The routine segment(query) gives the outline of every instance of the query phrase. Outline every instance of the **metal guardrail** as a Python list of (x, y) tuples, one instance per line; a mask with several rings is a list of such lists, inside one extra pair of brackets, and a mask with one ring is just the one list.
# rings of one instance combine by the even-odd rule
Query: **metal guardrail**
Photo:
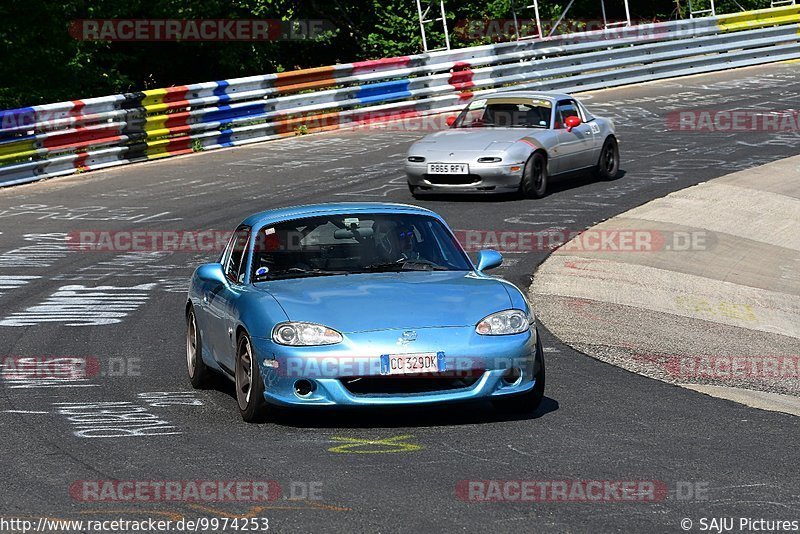
[(521, 88), (542, 90), (581, 91), (796, 58), (800, 58), (800, 6), (795, 5), (734, 14), (627, 27), (360, 62), (267, 75), (182, 86), (0, 111), (0, 187), (141, 161), (292, 136), (301, 132), (315, 132), (416, 117), (458, 109), (477, 95)]

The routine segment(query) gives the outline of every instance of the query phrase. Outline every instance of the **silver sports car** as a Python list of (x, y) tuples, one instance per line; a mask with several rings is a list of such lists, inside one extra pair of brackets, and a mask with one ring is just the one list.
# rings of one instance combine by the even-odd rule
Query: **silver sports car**
[(594, 116), (575, 98), (567, 94), (541, 93), (514, 91), (474, 99), (458, 116), (447, 117), (449, 129), (431, 134), (411, 146), (405, 165), (410, 192), (415, 196), (430, 193), (464, 193), (519, 192), (528, 197), (540, 198), (546, 194), (550, 178), (582, 171), (594, 171), (600, 179), (613, 179), (619, 171), (619, 150), (613, 123), (609, 120)]

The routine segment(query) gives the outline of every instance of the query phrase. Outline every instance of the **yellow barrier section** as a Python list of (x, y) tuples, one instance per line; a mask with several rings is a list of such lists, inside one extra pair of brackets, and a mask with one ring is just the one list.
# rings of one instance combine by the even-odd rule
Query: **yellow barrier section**
[(722, 32), (729, 32), (738, 31), (776, 25), (783, 25), (795, 23), (800, 23), (800, 5), (766, 9), (718, 16), (718, 26)]
[(12, 142), (4, 145), (0, 145), (0, 162), (11, 161), (33, 156), (37, 154), (36, 140), (23, 140), (16, 142)]
[(148, 160), (153, 159), (157, 159), (170, 156), (170, 152), (168, 151), (166, 142), (161, 142), (158, 141), (154, 142), (146, 142), (148, 148), (146, 149), (145, 154)]
[(158, 115), (154, 116), (146, 117), (143, 127), (147, 137), (151, 139), (154, 138), (166, 136), (170, 134), (169, 128), (165, 124), (170, 117), (169, 115)]
[(148, 112), (154, 112), (163, 111), (170, 108), (171, 103), (168, 99), (165, 103), (165, 98), (173, 94), (173, 89), (153, 89), (143, 91), (144, 97), (139, 104)]

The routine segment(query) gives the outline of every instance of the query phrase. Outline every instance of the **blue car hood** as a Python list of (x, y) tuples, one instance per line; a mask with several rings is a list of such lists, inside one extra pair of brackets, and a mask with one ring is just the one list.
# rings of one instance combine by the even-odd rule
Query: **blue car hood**
[(270, 293), (284, 309), (290, 320), (323, 324), (344, 333), (386, 329), (467, 326), (475, 324), (487, 315), (511, 307), (511, 300), (502, 282), (465, 273), (466, 272), (416, 272), (360, 274), (281, 280), (259, 283), (255, 286)]

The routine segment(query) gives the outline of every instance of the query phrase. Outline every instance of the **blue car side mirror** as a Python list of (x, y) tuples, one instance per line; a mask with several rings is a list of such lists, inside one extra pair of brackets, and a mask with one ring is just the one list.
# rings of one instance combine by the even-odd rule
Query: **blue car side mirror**
[(481, 272), (499, 267), (502, 263), (502, 255), (498, 252), (494, 250), (481, 250), (478, 254), (478, 263), (477, 270)]
[(210, 282), (220, 284), (226, 284), (227, 280), (223, 271), (222, 265), (218, 263), (209, 263), (199, 267), (197, 271), (197, 277), (206, 282)]

